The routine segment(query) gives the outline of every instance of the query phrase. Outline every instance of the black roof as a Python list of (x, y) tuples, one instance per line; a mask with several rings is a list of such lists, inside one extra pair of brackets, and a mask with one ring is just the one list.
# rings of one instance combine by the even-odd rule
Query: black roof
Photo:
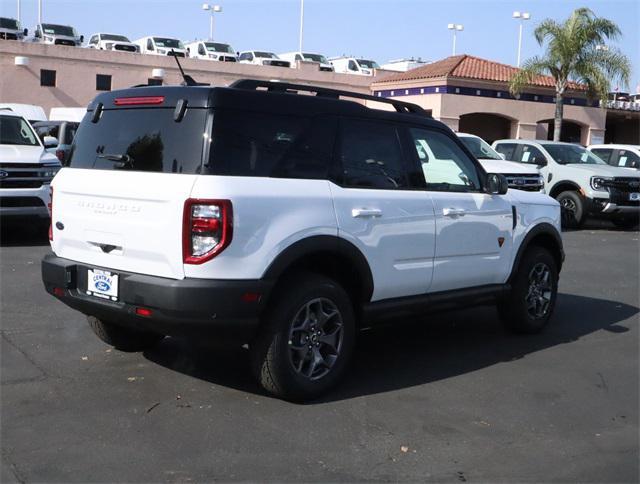
[[(100, 94), (90, 104), (87, 110), (92, 111), (100, 103), (104, 109), (158, 108), (174, 108), (180, 100), (186, 100), (189, 108), (228, 108), (274, 112), (286, 115), (346, 115), (382, 119), (393, 121), (443, 126), (440, 122), (432, 119), (419, 105), (347, 91), (343, 91), (308, 85), (293, 84), (270, 81), (240, 80), (228, 87), (194, 86), (138, 86), (127, 89), (112, 91)], [(160, 104), (139, 105), (116, 105), (116, 98), (140, 98), (164, 97)], [(393, 106), (395, 111), (371, 108), (357, 102), (343, 98), (350, 98), (378, 102)], [(312, 95), (298, 94), (302, 91), (307, 91)]]

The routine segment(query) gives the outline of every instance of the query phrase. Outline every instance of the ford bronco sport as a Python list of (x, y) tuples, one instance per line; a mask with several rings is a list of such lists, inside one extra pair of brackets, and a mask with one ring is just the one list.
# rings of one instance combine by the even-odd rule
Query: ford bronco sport
[[(52, 250), (41, 265), (45, 289), (65, 304), (84, 313), (99, 339), (124, 351), (143, 351), (169, 334), (248, 344), (254, 373), (267, 391), (297, 401), (317, 397), (338, 382), (346, 370), (358, 329), (378, 323), (422, 316), (429, 311), (478, 304), (497, 304), (503, 321), (516, 332), (533, 333), (542, 329), (553, 313), (563, 256), (559, 203), (543, 194), (508, 189), (503, 175), (488, 174), (448, 127), (430, 118), (416, 105), (354, 93), (276, 82), (241, 80), (228, 87), (141, 87), (100, 94), (90, 105), (72, 146), (70, 166), (62, 169), (53, 182)], [(347, 98), (392, 104), (396, 112), (375, 109)], [(422, 162), (419, 154), (426, 146), (436, 157)]]

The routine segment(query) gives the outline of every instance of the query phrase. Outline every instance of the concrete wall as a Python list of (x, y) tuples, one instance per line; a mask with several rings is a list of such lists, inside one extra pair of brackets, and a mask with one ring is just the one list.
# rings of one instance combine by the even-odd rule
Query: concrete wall
[[(51, 107), (84, 107), (100, 92), (96, 90), (96, 74), (112, 75), (112, 90), (146, 83), (152, 76), (152, 70), (158, 67), (165, 70), (164, 84), (178, 84), (182, 81), (175, 60), (170, 57), (108, 51), (7, 41), (0, 41), (0, 102), (35, 104), (43, 107), (48, 115)], [(369, 86), (373, 79), (379, 79), (391, 73), (377, 70), (375, 77), (319, 72), (317, 64), (304, 62), (298, 69), (230, 63), (223, 63), (194, 59), (180, 59), (185, 71), (199, 82), (207, 82), (217, 86), (225, 85), (242, 78), (270, 80), (277, 79), (283, 81), (317, 85), (366, 93), (370, 93)], [(40, 87), (40, 69), (56, 70), (56, 87)], [(28, 66), (15, 66), (14, 61), (16, 56), (28, 56), (29, 62)]]

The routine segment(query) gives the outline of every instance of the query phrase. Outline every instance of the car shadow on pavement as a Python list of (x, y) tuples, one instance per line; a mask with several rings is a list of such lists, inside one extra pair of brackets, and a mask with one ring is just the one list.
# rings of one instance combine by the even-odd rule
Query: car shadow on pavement
[(17, 219), (0, 220), (0, 247), (26, 247), (45, 246), (49, 244), (48, 235), (48, 230), (49, 222), (44, 220), (30, 218), (22, 219)]
[[(595, 298), (566, 294), (560, 294), (553, 318), (545, 331), (536, 335), (515, 335), (506, 331), (499, 322), (495, 308), (478, 308), (431, 316), (420, 322), (400, 322), (366, 331), (360, 334), (352, 363), (344, 381), (324, 398), (311, 403), (316, 404), (391, 391), (430, 383), (474, 371), (500, 363), (516, 360), (529, 354), (574, 341), (591, 333), (602, 330), (614, 333), (626, 333), (630, 328), (619, 324), (637, 314), (640, 309), (627, 304)], [(251, 393), (264, 394), (252, 377), (249, 366), (248, 351), (242, 348), (219, 349), (200, 345), (177, 339), (168, 338), (156, 348), (144, 354), (148, 360), (181, 373), (213, 383)]]

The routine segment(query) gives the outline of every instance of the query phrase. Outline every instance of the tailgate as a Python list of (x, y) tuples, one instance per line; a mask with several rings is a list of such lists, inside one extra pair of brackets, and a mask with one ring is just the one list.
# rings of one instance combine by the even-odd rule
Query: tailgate
[(184, 203), (189, 197), (197, 175), (65, 168), (58, 173), (52, 184), (54, 190), (53, 213), (53, 236), (52, 247), (55, 254), (61, 257), (93, 266), (176, 279), (184, 278), (182, 251), (182, 223)]

